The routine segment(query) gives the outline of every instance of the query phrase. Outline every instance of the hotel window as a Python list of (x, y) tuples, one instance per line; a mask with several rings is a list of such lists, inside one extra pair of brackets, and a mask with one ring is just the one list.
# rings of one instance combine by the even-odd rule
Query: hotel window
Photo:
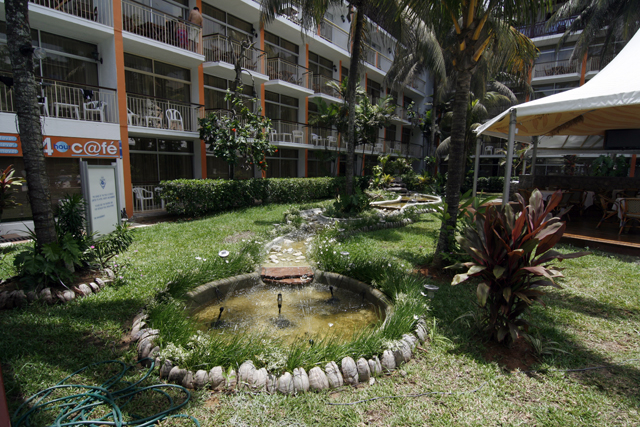
[(332, 162), (337, 157), (334, 151), (315, 151), (309, 150), (307, 160), (307, 173), (308, 177), (324, 177), (331, 176), (332, 168), (331, 169)]
[(127, 93), (155, 97), (185, 103), (190, 103), (190, 94), (191, 90), (190, 75), (190, 70), (162, 62), (126, 53), (124, 54), (125, 66), (125, 83)]
[(203, 24), (203, 35), (218, 34), (229, 37), (231, 40), (242, 41), (252, 37), (253, 25), (250, 23), (225, 12), (208, 4), (203, 2), (202, 4)]
[(333, 62), (323, 57), (309, 51), (309, 68), (314, 75), (322, 75), (329, 78), (333, 79)]
[[(225, 101), (225, 97), (232, 82), (225, 79), (205, 74), (204, 79), (205, 105), (206, 110), (211, 110), (230, 109), (229, 102)], [(252, 111), (256, 111), (256, 104), (253, 99), (254, 91), (254, 87), (249, 85), (243, 85), (243, 94), (245, 99), (244, 104)]]
[(366, 91), (369, 97), (369, 98), (373, 104), (377, 104), (380, 99), (381, 95), (381, 85), (378, 83), (369, 79), (367, 79), (367, 91)]
[(267, 178), (280, 178), (297, 177), (298, 157), (298, 150), (286, 149), (279, 149), (274, 155), (267, 157)]
[(156, 10), (161, 11), (171, 16), (183, 19), (187, 19), (189, 12), (189, 0), (137, 0), (138, 2), (150, 7)]
[(269, 59), (274, 58), (280, 58), (294, 64), (298, 64), (299, 46), (271, 33), (264, 31), (265, 39), (265, 50)]
[(282, 120), (292, 122), (298, 122), (298, 117), (299, 99), (267, 91), (265, 91), (265, 116), (273, 120)]
[(156, 184), (163, 180), (171, 180), (185, 178), (193, 178), (193, 141), (173, 140), (150, 138), (134, 137), (129, 139), (130, 148), (131, 180), (134, 185)]

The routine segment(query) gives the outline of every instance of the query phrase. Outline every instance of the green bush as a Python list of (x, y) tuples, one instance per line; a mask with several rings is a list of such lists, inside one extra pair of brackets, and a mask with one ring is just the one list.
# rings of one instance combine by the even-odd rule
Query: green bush
[[(299, 203), (319, 199), (334, 198), (345, 185), (345, 177), (324, 177), (322, 178), (285, 178), (234, 180), (189, 180), (185, 179), (161, 182), (161, 197), (165, 200), (167, 212), (171, 214), (191, 216), (198, 216), (225, 211), (231, 209), (252, 206), (258, 203)], [(368, 177), (356, 177), (356, 185), (362, 189), (368, 182)]]

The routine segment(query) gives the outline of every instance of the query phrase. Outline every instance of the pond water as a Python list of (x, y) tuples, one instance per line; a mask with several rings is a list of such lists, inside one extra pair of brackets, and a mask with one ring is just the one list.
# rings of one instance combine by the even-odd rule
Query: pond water
[[(333, 288), (333, 298), (329, 286), (313, 283), (303, 286), (262, 284), (246, 289), (234, 292), (222, 302), (215, 302), (203, 308), (194, 315), (201, 324), (203, 330), (216, 329), (223, 331), (256, 332), (266, 332), (275, 337), (283, 338), (285, 342), (291, 342), (300, 337), (324, 337), (331, 334), (347, 339), (367, 325), (373, 325), (384, 317), (375, 305), (365, 300), (362, 296), (340, 288)], [(278, 294), (282, 297), (281, 314), (278, 313)], [(220, 316), (220, 307), (225, 308)]]

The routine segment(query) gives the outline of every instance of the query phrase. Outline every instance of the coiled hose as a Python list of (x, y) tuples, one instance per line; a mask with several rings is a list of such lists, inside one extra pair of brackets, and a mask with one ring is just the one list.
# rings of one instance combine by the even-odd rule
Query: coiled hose
[[(12, 427), (33, 427), (41, 425), (44, 412), (57, 413), (50, 426), (63, 427), (81, 426), (86, 427), (110, 426), (121, 427), (126, 426), (147, 427), (169, 418), (186, 418), (193, 422), (197, 427), (201, 427), (198, 420), (193, 417), (181, 414), (169, 415), (187, 404), (191, 396), (189, 391), (180, 385), (162, 384), (147, 386), (139, 386), (153, 371), (155, 362), (151, 359), (144, 359), (139, 362), (151, 361), (151, 365), (141, 379), (133, 383), (123, 380), (124, 376), (135, 367), (116, 360), (98, 362), (84, 367), (68, 376), (54, 386), (43, 390), (33, 395), (20, 406), (13, 415)], [(121, 365), (121, 371), (99, 386), (66, 383), (75, 376), (94, 367), (109, 364)], [(150, 400), (159, 395), (166, 402), (167, 408), (151, 415), (141, 416), (132, 412), (136, 408), (158, 406), (157, 400)], [(167, 392), (174, 388), (185, 397), (179, 403)], [(127, 415), (127, 420), (124, 419), (123, 413)], [(78, 389), (87, 391), (78, 393)], [(70, 394), (65, 395), (66, 389)]]

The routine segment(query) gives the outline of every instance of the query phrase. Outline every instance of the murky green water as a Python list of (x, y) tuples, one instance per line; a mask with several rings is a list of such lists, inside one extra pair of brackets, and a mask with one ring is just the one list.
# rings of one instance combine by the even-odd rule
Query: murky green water
[[(198, 312), (195, 316), (202, 324), (202, 329), (216, 328), (232, 331), (261, 332), (266, 331), (274, 337), (282, 337), (289, 343), (298, 337), (325, 336), (333, 334), (347, 338), (367, 325), (373, 324), (381, 318), (377, 308), (372, 304), (363, 300), (362, 296), (342, 289), (334, 289), (334, 299), (331, 299), (331, 294), (328, 286), (313, 283), (305, 286), (275, 285), (259, 285), (252, 288), (235, 292), (228, 298), (220, 303), (216, 301)], [(279, 293), (282, 294), (282, 310), (279, 316), (277, 298)], [(216, 325), (216, 321), (220, 312), (220, 307), (224, 307), (220, 322)]]

